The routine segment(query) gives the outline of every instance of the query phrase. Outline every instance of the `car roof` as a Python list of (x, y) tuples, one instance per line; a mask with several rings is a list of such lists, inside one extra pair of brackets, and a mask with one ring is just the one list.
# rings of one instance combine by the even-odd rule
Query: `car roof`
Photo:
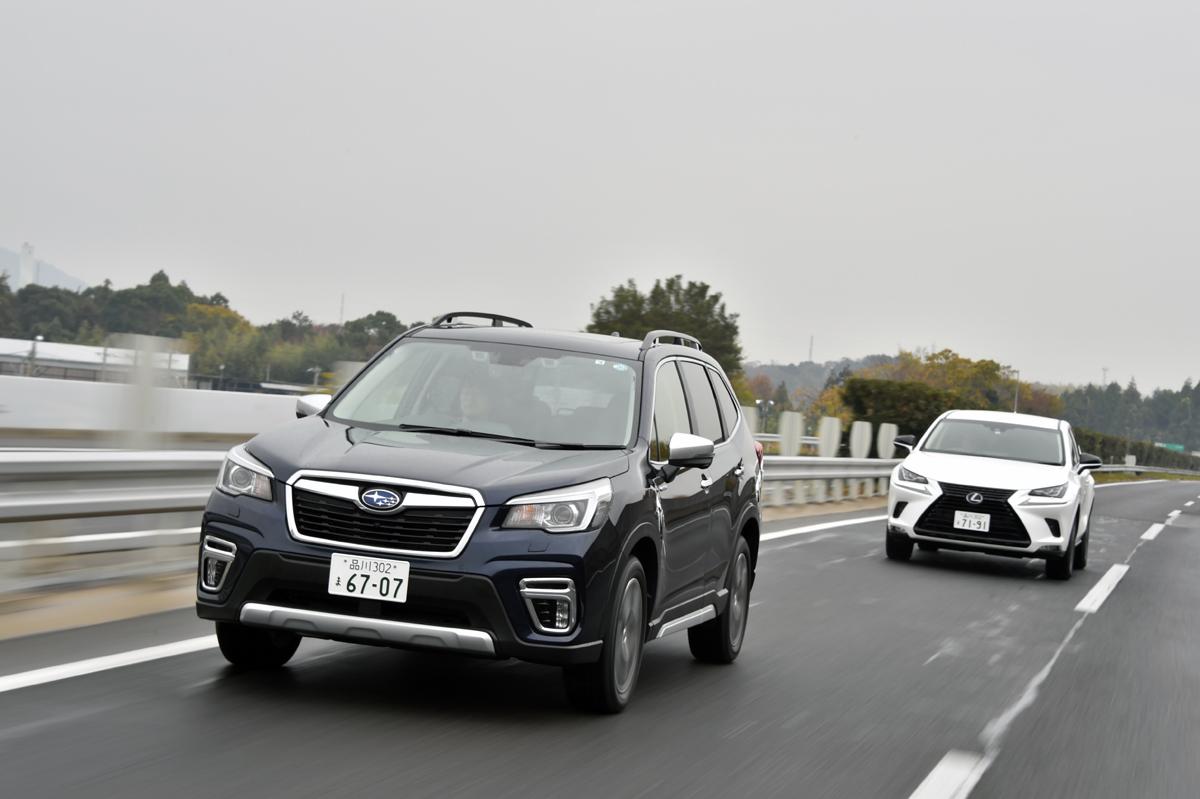
[(947, 413), (946, 418), (951, 418), (972, 421), (999, 422), (1045, 429), (1058, 429), (1063, 422), (1058, 419), (1036, 415), (1015, 413), (1000, 411), (968, 410), (954, 410)]

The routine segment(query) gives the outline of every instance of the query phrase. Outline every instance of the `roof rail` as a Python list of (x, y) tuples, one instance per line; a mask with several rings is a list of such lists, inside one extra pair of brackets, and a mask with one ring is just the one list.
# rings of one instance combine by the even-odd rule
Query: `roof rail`
[[(642, 353), (654, 346), (664, 343), (669, 343), (692, 348), (702, 352), (703, 348), (698, 338), (675, 331), (661, 329), (651, 331), (644, 337), (641, 347)], [(664, 339), (673, 339), (676, 341), (661, 341)]]
[(430, 327), (446, 327), (455, 325), (455, 320), (461, 318), (471, 318), (491, 320), (491, 326), (500, 327), (507, 323), (520, 327), (533, 328), (532, 324), (523, 320), (507, 316), (483, 312), (461, 311), (456, 311), (439, 316), (431, 323)]

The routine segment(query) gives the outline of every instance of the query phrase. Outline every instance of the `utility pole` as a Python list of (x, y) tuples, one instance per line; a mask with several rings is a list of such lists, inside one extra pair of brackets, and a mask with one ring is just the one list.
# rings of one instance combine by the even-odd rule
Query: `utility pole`
[(1102, 367), (1102, 381), (1101, 388), (1106, 387), (1108, 383), (1108, 379), (1107, 376), (1109, 369), (1108, 367)]
[(810, 339), (809, 354), (808, 360), (810, 363), (813, 362), (813, 354), (814, 340), (815, 336), (810, 335)]
[(339, 326), (344, 325), (344, 306), (345, 294), (344, 291), (341, 296), (339, 315)]
[(1015, 369), (1016, 388), (1014, 394), (1014, 401), (1013, 410), (1014, 414), (1018, 412), (1018, 405), (1020, 386), (1020, 371)]

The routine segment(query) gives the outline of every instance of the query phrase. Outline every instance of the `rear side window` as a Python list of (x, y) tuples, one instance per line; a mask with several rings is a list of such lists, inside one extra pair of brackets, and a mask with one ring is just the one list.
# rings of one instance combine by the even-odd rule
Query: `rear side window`
[(712, 388), (707, 376), (707, 368), (697, 363), (684, 361), (679, 364), (691, 403), (694, 423), (694, 433), (715, 442), (723, 440), (721, 420)]
[(650, 449), (651, 460), (664, 463), (669, 457), (669, 443), (674, 432), (690, 433), (691, 429), (683, 386), (675, 362), (668, 362), (657, 371), (654, 405), (654, 429)]
[(729, 437), (737, 423), (739, 416), (739, 409), (720, 375), (709, 369), (709, 378), (713, 387), (724, 424), (725, 436)]

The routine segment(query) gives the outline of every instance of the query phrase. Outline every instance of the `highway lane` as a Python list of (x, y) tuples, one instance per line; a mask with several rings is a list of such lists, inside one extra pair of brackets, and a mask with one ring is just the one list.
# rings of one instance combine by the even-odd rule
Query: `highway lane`
[[(1200, 516), (1183, 505), (1200, 494), (1200, 483), (1158, 483), (1100, 489), (1090, 568), (1066, 584), (1044, 580), (1041, 564), (951, 553), (917, 554), (909, 565), (883, 560), (881, 521), (809, 532), (764, 543), (746, 650), (732, 668), (693, 663), (681, 635), (650, 645), (634, 704), (621, 717), (580, 717), (566, 706), (555, 669), (306, 641), (290, 667), (271, 674), (237, 673), (213, 649), (0, 694), (0, 796), (208, 796), (233, 792), (293, 796), (406, 794), (504, 797), (637, 795), (908, 797), (951, 750), (990, 757), (974, 796), (1172, 796), (1174, 787), (1200, 784), (1200, 765), (1179, 747), (1197, 747), (1195, 655), (1200, 633), (1189, 618), (1200, 560)], [(3, 674), (202, 635), (210, 630), (184, 612), (0, 644)], [(1131, 569), (1102, 607), (1079, 626), (1076, 605), (1113, 565), (1128, 561)], [(995, 721), (1011, 713), (1074, 628), (1076, 632), (1035, 698), (997, 737)], [(1154, 541), (1142, 542), (1141, 534), (1176, 508), (1186, 511)], [(1115, 773), (1131, 746), (1147, 758), (1120, 781)], [(819, 524), (818, 518), (770, 524), (773, 531)], [(1175, 737), (1169, 763), (1149, 756)], [(1131, 790), (1157, 773), (1160, 791)]]

